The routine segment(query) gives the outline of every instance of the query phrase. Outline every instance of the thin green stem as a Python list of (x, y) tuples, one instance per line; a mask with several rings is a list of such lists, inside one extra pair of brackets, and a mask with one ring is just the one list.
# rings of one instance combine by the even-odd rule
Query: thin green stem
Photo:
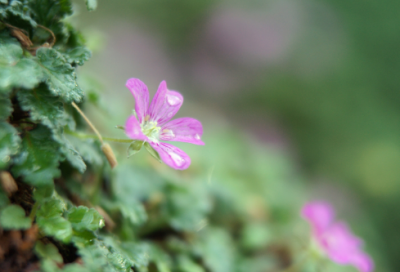
[[(65, 129), (67, 130), (64, 130), (65, 133), (81, 139), (98, 139), (98, 136), (93, 134), (88, 134), (80, 132), (76, 132), (72, 131)], [(125, 143), (130, 143), (135, 140), (129, 139), (121, 139), (106, 137), (102, 137), (103, 140), (112, 142)]]

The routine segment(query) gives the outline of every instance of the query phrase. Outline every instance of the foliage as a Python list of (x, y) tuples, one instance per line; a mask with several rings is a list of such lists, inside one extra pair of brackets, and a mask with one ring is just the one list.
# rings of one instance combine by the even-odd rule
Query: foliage
[[(196, 164), (181, 174), (164, 168), (158, 164), (150, 165), (142, 153), (135, 155), (136, 160), (127, 160), (125, 153), (120, 156), (118, 168), (111, 169), (98, 141), (80, 136), (85, 127), (84, 122), (71, 106), (72, 101), (82, 108), (91, 103), (77, 83), (76, 69), (90, 59), (91, 53), (84, 45), (79, 33), (62, 20), (73, 13), (70, 0), (38, 0), (12, 1), (0, 1), (0, 170), (12, 174), (12, 180), (3, 180), (0, 189), (0, 222), (6, 236), (38, 228), (38, 234), (33, 239), (35, 245), (27, 249), (32, 254), (17, 271), (27, 271), (33, 266), (39, 271), (87, 272), (92, 271), (122, 271), (159, 272), (178, 271), (184, 272), (279, 271), (300, 263), (305, 253), (303, 245), (308, 243), (309, 231), (306, 225), (298, 216), (299, 208), (305, 197), (306, 186), (295, 165), (284, 152), (265, 146), (256, 146), (245, 136), (230, 130), (216, 133), (205, 142), (211, 146), (218, 146), (218, 151), (205, 149), (196, 153)], [(306, 263), (314, 272), (321, 268), (321, 259), (310, 258)], [(347, 269), (327, 262), (323, 271), (347, 271)], [(96, 9), (97, 1), (86, 0), (88, 10)], [(7, 190), (6, 182), (17, 184), (18, 191)], [(4, 253), (7, 258), (21, 252), (12, 250)]]

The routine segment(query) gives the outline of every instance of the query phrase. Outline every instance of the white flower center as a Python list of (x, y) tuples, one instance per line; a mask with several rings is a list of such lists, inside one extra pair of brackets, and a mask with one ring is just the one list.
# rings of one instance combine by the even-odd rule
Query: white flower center
[(155, 121), (149, 121), (149, 116), (147, 115), (141, 125), (141, 127), (143, 134), (147, 136), (150, 140), (157, 142), (159, 141), (159, 136), (161, 128), (157, 126), (157, 122)]

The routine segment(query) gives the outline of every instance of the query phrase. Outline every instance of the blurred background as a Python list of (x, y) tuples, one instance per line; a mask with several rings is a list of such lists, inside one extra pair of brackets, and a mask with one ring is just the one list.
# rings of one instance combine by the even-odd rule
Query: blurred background
[[(98, 100), (98, 92), (102, 94), (97, 106), (88, 110), (105, 135), (122, 135), (112, 125), (123, 125), (134, 106), (134, 99), (124, 85), (128, 78), (135, 77), (145, 82), (153, 96), (161, 80), (166, 80), (170, 89), (178, 90), (185, 96), (185, 102), (177, 117), (189, 116), (201, 120), (204, 126), (205, 151), (216, 163), (209, 167), (218, 168), (218, 163), (231, 162), (237, 156), (245, 156), (246, 152), (227, 152), (218, 148), (218, 141), (212, 141), (213, 135), (227, 128), (231, 132), (224, 134), (227, 141), (240, 135), (246, 135), (243, 139), (260, 146), (267, 145), (288, 154), (308, 184), (305, 199), (326, 199), (332, 202), (358, 235), (365, 238), (368, 250), (386, 271), (400, 271), (400, 146), (400, 15), (400, 1), (392, 0), (373, 1), (369, 0), (281, 0), (277, 1), (257, 0), (197, 0), (127, 0), (99, 1), (97, 12), (87, 13), (82, 0), (74, 1), (79, 14), (68, 19), (71, 24), (77, 25), (88, 38), (86, 43), (93, 53), (92, 58), (79, 72), (90, 99)], [(196, 167), (196, 155), (200, 148), (183, 145), (192, 157), (192, 167)]]

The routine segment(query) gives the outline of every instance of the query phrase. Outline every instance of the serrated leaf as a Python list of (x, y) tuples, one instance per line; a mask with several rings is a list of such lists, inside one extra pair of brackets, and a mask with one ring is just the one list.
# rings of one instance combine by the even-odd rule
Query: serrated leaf
[(79, 231), (74, 229), (73, 228), (73, 232), (72, 241), (77, 247), (82, 248), (87, 246), (93, 244), (95, 238), (96, 239), (97, 238), (92, 231), (84, 230)]
[(20, 138), (17, 134), (17, 130), (12, 126), (5, 122), (1, 122), (0, 120), (0, 169), (4, 169), (9, 163), (11, 159), (11, 156), (15, 155), (18, 151), (20, 146), (21, 139)]
[(151, 155), (158, 161), (161, 163), (162, 161), (158, 152), (147, 142), (146, 143), (145, 141), (144, 146), (146, 149), (150, 154)]
[(29, 111), (31, 119), (39, 122), (51, 129), (54, 130), (58, 129), (60, 127), (64, 127), (67, 123), (67, 116), (64, 110), (63, 104), (60, 98), (55, 96), (42, 84), (39, 87), (32, 90), (19, 90), (17, 93), (17, 97), (20, 103), (21, 108), (26, 111)]
[(144, 142), (145, 141), (133, 141), (129, 146), (127, 150), (127, 157), (129, 157), (135, 154), (140, 151), (143, 146)]
[(51, 198), (55, 195), (55, 190), (54, 183), (51, 183), (47, 185), (43, 185), (39, 187), (34, 188), (33, 195), (35, 201), (42, 203), (44, 203), (45, 200), (49, 200)]
[(59, 98), (50, 93), (46, 86), (42, 84), (37, 88), (33, 90), (20, 90), (17, 94), (18, 99), (23, 110), (30, 112), (30, 118), (34, 121), (39, 122), (46, 126), (52, 130), (52, 137), (61, 145), (60, 150), (63, 156), (76, 168), (82, 173), (85, 171), (86, 167), (81, 157), (65, 137), (63, 132), (63, 128), (68, 122), (68, 116), (65, 111), (63, 104)]
[[(58, 43), (63, 43), (67, 41), (69, 35), (68, 30), (65, 25), (62, 21), (63, 18), (72, 14), (72, 5), (71, 1), (67, 0), (43, 0), (39, 1), (29, 1), (29, 6), (32, 16), (38, 24), (42, 25), (50, 29), (55, 35)], [(50, 35), (47, 32), (46, 35)]]
[(65, 135), (62, 128), (58, 128), (58, 129), (53, 131), (53, 139), (57, 141), (60, 145), (60, 150), (63, 158), (67, 159), (72, 166), (76, 168), (79, 172), (83, 173), (86, 169), (86, 165), (83, 160), (81, 156), (74, 148)]
[(2, 228), (6, 229), (27, 229), (31, 227), (31, 219), (28, 217), (26, 217), (25, 212), (20, 206), (16, 205), (9, 205), (2, 210), (0, 216), (0, 221)]
[(142, 243), (126, 242), (121, 242), (112, 237), (102, 237), (104, 243), (112, 254), (108, 254), (108, 259), (111, 264), (119, 271), (131, 271), (131, 267), (143, 267), (148, 266), (149, 260), (149, 252), (150, 248), (149, 244)]
[(86, 0), (86, 4), (88, 11), (92, 11), (96, 9), (97, 7), (97, 0)]
[(43, 79), (43, 73), (41, 68), (33, 58), (23, 58), (23, 51), (18, 41), (14, 38), (9, 36), (7, 32), (3, 32), (0, 36), (0, 91), (7, 91), (13, 87), (33, 88)]
[(86, 207), (87, 206), (80, 206), (78, 207), (74, 207), (70, 210), (68, 211), (67, 218), (71, 223), (73, 228), (79, 231), (80, 230), (89, 230), (94, 231), (104, 226), (104, 220), (103, 218), (95, 209)]
[(34, 28), (38, 25), (37, 24), (31, 17), (30, 11), (25, 4), (20, 1), (2, 0), (3, 3), (6, 4), (9, 2), (9, 5), (2, 10), (4, 11), (0, 13), (0, 18), (4, 21), (5, 21), (11, 24), (16, 24), (20, 25), (22, 24), (30, 26)]
[(58, 198), (54, 197), (41, 203), (40, 204), (39, 208), (37, 211), (36, 216), (39, 218), (49, 218), (61, 216), (61, 215), (65, 209), (66, 211), (66, 207), (65, 203)]
[(62, 217), (62, 213), (66, 210), (66, 205), (59, 197), (53, 196), (53, 198), (44, 202), (40, 204), (36, 214), (36, 221), (41, 231), (42, 231), (47, 235), (55, 237), (55, 238), (64, 242), (68, 242), (72, 236), (72, 227), (69, 221)]
[(99, 166), (103, 165), (104, 162), (102, 154), (99, 148), (95, 146), (95, 144), (93, 140), (92, 139), (82, 140), (76, 137), (66, 135), (67, 138), (74, 148), (75, 148), (85, 161), (89, 163), (94, 165)]
[(37, 222), (40, 229), (47, 235), (52, 236), (61, 241), (65, 242), (69, 242), (72, 236), (72, 227), (70, 222), (64, 218), (60, 216), (59, 217), (43, 218), (38, 218)]
[(83, 91), (79, 87), (76, 81), (76, 77), (75, 70), (65, 59), (62, 54), (54, 49), (46, 48), (42, 48), (37, 49), (36, 56), (39, 64), (42, 68), (44, 75), (44, 79), (50, 90), (52, 92), (56, 95), (61, 97), (63, 101), (68, 102), (74, 101), (79, 102), (83, 97)]
[(59, 145), (52, 139), (52, 135), (49, 129), (43, 126), (37, 125), (39, 126), (30, 132), (26, 132), (21, 145), (21, 150), (14, 160), (14, 164), (12, 171), (15, 176), (23, 176), (25, 181), (36, 186), (40, 185), (51, 184), (54, 178), (60, 176), (60, 171), (58, 168), (58, 161), (60, 157), (59, 152)]
[(67, 61), (72, 64), (76, 64), (81, 66), (85, 63), (84, 62), (90, 59), (92, 55), (91, 51), (87, 48), (83, 46), (79, 46), (69, 50), (68, 51), (64, 53), (64, 55)]
[(0, 93), (0, 121), (6, 120), (11, 114), (13, 110), (11, 100), (7, 94)]
[(63, 259), (57, 248), (54, 244), (51, 243), (45, 244), (39, 240), (38, 240), (35, 245), (34, 250), (36, 254), (42, 258), (48, 259), (53, 261), (57, 263), (63, 263)]

